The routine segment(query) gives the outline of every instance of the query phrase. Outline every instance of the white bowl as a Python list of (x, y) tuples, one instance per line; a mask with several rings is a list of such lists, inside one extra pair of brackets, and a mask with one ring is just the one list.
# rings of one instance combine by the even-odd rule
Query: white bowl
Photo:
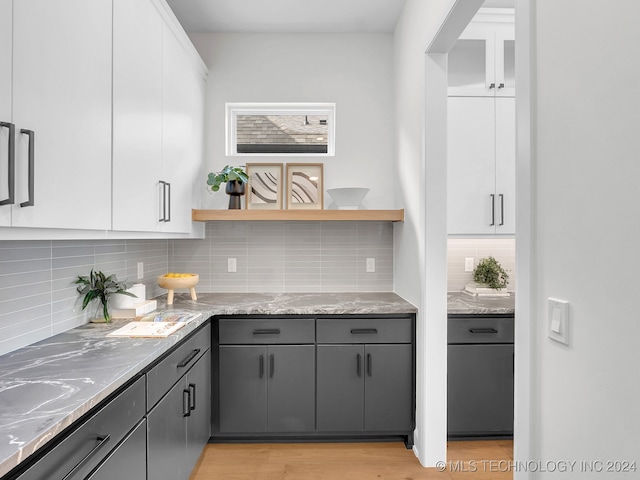
[(339, 188), (329, 189), (326, 191), (338, 207), (338, 209), (359, 209), (363, 200), (369, 191), (369, 188), (351, 187), (346, 187), (344, 188)]

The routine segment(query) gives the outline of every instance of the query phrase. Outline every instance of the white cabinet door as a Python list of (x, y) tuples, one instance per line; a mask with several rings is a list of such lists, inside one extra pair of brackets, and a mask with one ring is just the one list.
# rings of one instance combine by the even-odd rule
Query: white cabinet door
[[(111, 50), (112, 29), (110, 0), (67, 0), (53, 2), (49, 0), (21, 0), (13, 3), (13, 122), (16, 126), (16, 203), (12, 208), (12, 225), (25, 227), (109, 229), (111, 221)], [(29, 192), (28, 150), (31, 143), (34, 148), (33, 190)], [(33, 206), (19, 206), (32, 195)], [(34, 132), (31, 142), (26, 130)]]
[(159, 231), (163, 225), (160, 221), (161, 209), (162, 144), (162, 38), (163, 22), (158, 12), (149, 0), (114, 0), (113, 108), (113, 229), (123, 231)]
[(195, 67), (194, 63), (172, 31), (165, 26), (163, 36), (162, 151), (163, 167), (162, 179), (170, 183), (170, 221), (164, 222), (163, 231), (189, 233), (192, 229), (191, 213), (194, 195), (199, 194), (194, 187), (200, 176), (201, 151), (204, 98), (204, 80)]
[(515, 34), (512, 26), (488, 27), (479, 27), (472, 24), (458, 39), (448, 54), (448, 96), (469, 96), (510, 97), (515, 95)]
[(448, 97), (448, 180), (447, 184), (448, 234), (515, 234), (515, 98), (471, 97)]
[(516, 157), (515, 98), (495, 98), (496, 146), (496, 200), (496, 212), (500, 217), (496, 227), (496, 234), (515, 234), (515, 224), (516, 218), (515, 214), (516, 204), (515, 198), (516, 172)]
[(0, 126), (0, 226), (11, 226), (10, 186), (13, 176), (9, 166), (9, 160), (10, 131), (12, 119), (11, 109), (12, 99), (12, 0), (0, 0), (0, 122), (4, 126)]
[(495, 234), (495, 212), (494, 208), (495, 184), (495, 144), (494, 99), (490, 97), (448, 97), (448, 139), (447, 154), (448, 164), (447, 171), (448, 179), (447, 184), (448, 234)]

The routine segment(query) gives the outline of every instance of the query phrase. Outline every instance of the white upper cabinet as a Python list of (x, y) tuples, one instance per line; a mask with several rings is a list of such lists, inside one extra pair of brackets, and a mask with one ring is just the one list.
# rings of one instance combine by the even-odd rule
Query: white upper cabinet
[(472, 98), (448, 97), (448, 141), (447, 152), (448, 162), (447, 199), (448, 233), (452, 235), (485, 235), (506, 234), (513, 235), (515, 231), (515, 98), (496, 98), (478, 97)]
[(113, 230), (147, 232), (188, 233), (192, 230), (191, 212), (194, 195), (194, 183), (200, 174), (202, 155), (202, 134), (204, 101), (204, 71), (179, 37), (175, 27), (168, 24), (162, 13), (162, 5), (156, 0), (114, 0), (113, 147)]
[(12, 143), (15, 136), (11, 110), (12, 98), (12, 67), (11, 63), (12, 53), (12, 0), (0, 0), (0, 226), (11, 226), (11, 218), (12, 186), (14, 179), (13, 169), (11, 166), (12, 158)]
[(195, 198), (200, 198), (205, 184), (205, 179), (202, 175), (202, 158), (205, 82), (201, 72), (195, 68), (193, 60), (185, 51), (184, 46), (170, 29), (165, 27), (163, 31), (162, 116), (162, 177), (168, 184), (168, 198), (163, 199), (168, 203), (165, 207), (168, 217), (164, 223), (163, 231), (190, 233), (192, 226), (191, 209), (197, 206), (194, 202)]
[[(0, 68), (0, 86), (6, 82), (9, 67), (12, 87), (10, 103), (12, 114), (10, 121), (15, 127), (15, 194), (10, 216), (11, 226), (51, 228), (108, 230), (111, 225), (111, 45), (112, 36), (111, 0), (67, 0), (60, 2), (45, 0), (22, 0), (13, 2), (13, 17), (9, 9), (12, 3), (2, 0), (0, 22), (13, 18), (12, 37), (4, 24), (0, 30), (0, 56), (3, 64)], [(6, 152), (2, 158), (0, 178), (6, 192)], [(0, 224), (8, 225), (8, 207), (0, 205)], [(5, 117), (7, 101), (5, 87), (0, 95), (0, 110)], [(7, 151), (7, 128), (2, 128), (0, 148)], [(7, 45), (11, 45), (11, 56), (6, 61)]]
[(159, 183), (162, 167), (162, 18), (150, 0), (114, 0), (113, 77), (113, 229), (124, 231), (161, 231), (161, 214), (160, 199), (163, 193)]
[(463, 33), (450, 51), (448, 57), (448, 96), (515, 96), (515, 35), (512, 9), (482, 9)]

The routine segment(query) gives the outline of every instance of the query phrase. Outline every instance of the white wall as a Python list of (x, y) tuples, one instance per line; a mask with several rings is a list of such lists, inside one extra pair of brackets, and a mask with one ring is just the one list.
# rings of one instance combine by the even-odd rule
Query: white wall
[[(639, 28), (640, 4), (637, 0), (618, 0), (605, 4), (592, 0), (537, 0), (535, 21), (537, 86), (534, 98), (535, 119), (534, 204), (535, 247), (532, 260), (537, 269), (533, 280), (534, 366), (532, 437), (533, 454), (543, 460), (640, 461), (640, 385), (637, 372), (640, 361), (640, 326), (637, 293), (640, 258), (635, 254), (640, 236), (640, 156), (640, 90)], [(547, 338), (547, 298), (551, 296), (571, 301), (571, 346), (565, 347)], [(638, 473), (587, 473), (576, 471), (571, 474), (537, 474), (532, 478), (636, 478)]]
[[(405, 209), (405, 222), (395, 226), (394, 249), (394, 281), (395, 291), (419, 307), (417, 323), (417, 403), (416, 453), (424, 466), (433, 466), (437, 461), (446, 459), (446, 367), (446, 305), (446, 228), (442, 229), (441, 241), (427, 247), (427, 230), (434, 221), (443, 226), (446, 219), (446, 196), (442, 194), (441, 215), (426, 217), (427, 164), (425, 160), (425, 91), (427, 87), (425, 72), (426, 50), (455, 2), (454, 0), (407, 0), (394, 34), (394, 56), (398, 177), (396, 193), (396, 205)], [(428, 307), (435, 307), (436, 315), (426, 314), (427, 297), (433, 294), (438, 298)], [(446, 172), (446, 158), (436, 159), (441, 165)], [(432, 280), (439, 284), (434, 291), (428, 291)], [(436, 179), (442, 189), (445, 183)], [(431, 205), (433, 211), (438, 209), (438, 205)], [(441, 276), (436, 271), (443, 271)]]
[[(363, 203), (368, 208), (394, 208), (392, 179), (395, 171), (392, 48), (392, 34), (207, 34), (201, 33), (190, 36), (210, 71), (208, 79), (205, 160), (205, 172), (216, 171), (229, 163), (235, 165), (251, 162), (276, 162), (281, 163), (324, 162), (324, 189), (349, 186), (363, 186), (371, 189)], [(226, 157), (225, 152), (225, 121), (224, 106), (226, 102), (336, 102), (336, 157), (279, 156), (275, 157)], [(226, 208), (228, 200), (224, 193), (204, 194), (204, 208)], [(331, 200), (325, 198), (326, 207)]]

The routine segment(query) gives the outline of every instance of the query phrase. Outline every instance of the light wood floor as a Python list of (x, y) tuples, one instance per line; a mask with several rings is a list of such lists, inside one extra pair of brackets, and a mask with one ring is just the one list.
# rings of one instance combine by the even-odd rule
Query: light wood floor
[(403, 443), (347, 443), (257, 444), (208, 444), (190, 480), (413, 480), (431, 479), (444, 480), (461, 480), (465, 479), (484, 480), (512, 480), (512, 474), (508, 468), (509, 462), (513, 457), (513, 443), (509, 440), (494, 440), (490, 441), (457, 441), (448, 443), (448, 458), (445, 470), (440, 472), (435, 468), (424, 469), (419, 463), (413, 452), (405, 448)]

